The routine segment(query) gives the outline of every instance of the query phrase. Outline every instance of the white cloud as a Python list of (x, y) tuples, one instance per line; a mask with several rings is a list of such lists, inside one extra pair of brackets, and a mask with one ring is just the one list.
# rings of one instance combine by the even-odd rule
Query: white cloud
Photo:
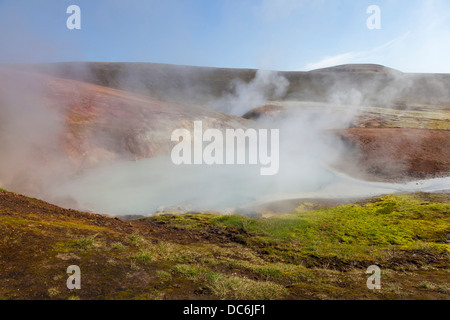
[(410, 32), (408, 32), (395, 39), (389, 41), (382, 45), (376, 47), (372, 49), (365, 51), (353, 52), (349, 52), (333, 56), (323, 58), (319, 61), (306, 64), (302, 69), (309, 71), (317, 69), (330, 67), (338, 65), (346, 64), (361, 63), (381, 63), (380, 59), (386, 55), (386, 53), (400, 43), (404, 42), (409, 36)]
[[(405, 72), (450, 73), (450, 7), (447, 1), (433, 0), (423, 2), (408, 14), (409, 19), (414, 22), (408, 25), (410, 31), (397, 38), (390, 41), (380, 46), (363, 50), (354, 50), (332, 56), (323, 57), (322, 59), (308, 63), (301, 68), (303, 70), (310, 70), (343, 64), (360, 63), (374, 63), (384, 65)], [(390, 32), (393, 30), (387, 30), (383, 29), (383, 32)]]

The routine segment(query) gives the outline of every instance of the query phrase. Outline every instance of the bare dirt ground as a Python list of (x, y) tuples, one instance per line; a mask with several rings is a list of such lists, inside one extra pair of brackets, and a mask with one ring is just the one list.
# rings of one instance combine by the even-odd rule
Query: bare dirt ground
[(101, 162), (116, 159), (134, 160), (168, 153), (171, 149), (170, 137), (173, 130), (181, 128), (192, 129), (194, 120), (202, 119), (204, 126), (217, 128), (228, 127), (245, 127), (245, 119), (199, 107), (182, 105), (174, 102), (167, 102), (151, 97), (103, 86), (36, 73), (0, 68), (0, 107), (13, 108), (18, 104), (30, 105), (28, 112), (39, 112), (40, 107), (53, 117), (59, 126), (56, 133), (59, 152), (74, 162), (74, 166), (89, 166)]
[[(331, 132), (339, 137), (348, 148), (336, 166), (340, 170), (362, 179), (393, 182), (441, 177), (450, 175), (450, 108), (446, 106), (422, 105), (403, 110), (396, 107), (390, 108), (362, 107), (358, 115), (354, 118), (346, 129), (332, 130)], [(315, 108), (319, 116), (326, 104), (308, 105), (308, 102), (297, 102), (297, 106), (290, 106), (281, 102), (276, 103), (256, 108), (247, 113), (242, 117), (257, 121), (262, 118), (271, 121), (276, 121), (286, 118), (291, 114), (300, 114), (305, 107), (309, 108), (309, 112)], [(339, 107), (336, 112), (340, 112), (346, 108)]]

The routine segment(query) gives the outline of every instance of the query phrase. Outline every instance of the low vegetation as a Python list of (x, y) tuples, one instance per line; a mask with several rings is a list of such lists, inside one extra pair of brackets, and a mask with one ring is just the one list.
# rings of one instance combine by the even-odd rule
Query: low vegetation
[[(388, 195), (359, 203), (314, 210), (314, 206), (303, 206), (294, 212), (257, 218), (234, 215), (218, 215), (206, 213), (166, 214), (128, 222), (91, 214), (62, 209), (40, 201), (0, 190), (0, 273), (0, 299), (254, 299), (449, 299), (450, 213), (450, 195), (424, 193)], [(79, 265), (82, 273), (82, 289), (73, 291), (66, 288), (66, 270), (69, 265)], [(366, 271), (369, 265), (378, 265), (381, 269), (381, 290), (369, 290), (366, 285), (368, 275)]]

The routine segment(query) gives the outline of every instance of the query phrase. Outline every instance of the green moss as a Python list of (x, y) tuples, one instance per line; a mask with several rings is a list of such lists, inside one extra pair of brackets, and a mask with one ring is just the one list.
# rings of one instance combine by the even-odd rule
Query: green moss
[(23, 218), (11, 216), (0, 216), (0, 222), (3, 223), (13, 224), (17, 226), (26, 226), (28, 230), (34, 227), (38, 228), (41, 230), (57, 228), (65, 229), (69, 228), (72, 229), (76, 229), (84, 231), (110, 231), (109, 229), (90, 224), (86, 222), (63, 221), (47, 220), (43, 220), (37, 215), (30, 214), (27, 218)]
[(131, 258), (144, 263), (147, 263), (152, 261), (152, 257), (150, 253), (146, 251), (139, 251), (139, 252), (131, 256)]
[(177, 264), (171, 269), (175, 272), (183, 275), (190, 279), (205, 275), (208, 273), (207, 269), (199, 267), (186, 264)]
[[(450, 231), (449, 211), (450, 207), (449, 195), (417, 193), (405, 195), (388, 195), (361, 203), (311, 211), (309, 205), (304, 204), (292, 213), (265, 218), (252, 218), (235, 215), (228, 216), (209, 214), (161, 215), (150, 220), (174, 229), (160, 234), (151, 232), (139, 233), (97, 227), (89, 220), (63, 217), (71, 220), (55, 220), (33, 213), (24, 216), (12, 215), (0, 215), (0, 232), (3, 240), (0, 244), (0, 255), (11, 252), (11, 248), (27, 248), (7, 257), (16, 269), (36, 276), (40, 279), (50, 279), (40, 292), (41, 296), (67, 299), (71, 296), (58, 285), (66, 276), (64, 271), (70, 258), (85, 263), (83, 267), (85, 274), (91, 274), (90, 284), (102, 289), (95, 293), (80, 290), (79, 298), (154, 299), (177, 297), (192, 298), (193, 292), (200, 289), (205, 298), (233, 299), (334, 298), (378, 295), (383, 298), (401, 298), (412, 292), (439, 297), (448, 293), (447, 274), (443, 271), (448, 264), (449, 244), (445, 242)], [(383, 264), (382, 275), (386, 288), (378, 293), (367, 292), (365, 268), (373, 262)], [(0, 298), (17, 297), (16, 284), (11, 283), (9, 288), (0, 290)], [(184, 241), (186, 232), (192, 233), (198, 241)], [(414, 272), (415, 277), (405, 277), (403, 271)], [(29, 265), (29, 252), (33, 252), (33, 265)], [(142, 231), (148, 225), (145, 221), (138, 230)], [(132, 280), (144, 275), (143, 282)], [(427, 281), (433, 285), (422, 285), (421, 281)], [(237, 237), (242, 237), (243, 241), (236, 241)], [(11, 279), (18, 283), (21, 278)], [(29, 297), (38, 297), (34, 292)]]
[[(450, 246), (445, 241), (450, 229), (450, 203), (446, 195), (420, 193), (414, 194), (387, 195), (363, 204), (352, 204), (311, 211), (305, 210), (303, 203), (294, 213), (274, 216), (270, 218), (252, 218), (236, 215), (191, 214), (181, 215), (167, 214), (152, 218), (153, 222), (163, 223), (169, 227), (189, 229), (200, 229), (207, 230), (211, 227), (220, 228), (227, 232), (233, 232), (234, 238), (241, 238), (242, 242), (260, 253), (270, 255), (289, 262), (300, 262), (309, 256), (331, 258), (335, 257), (345, 260), (372, 260), (386, 256), (383, 251), (394, 248), (404, 250), (415, 250), (420, 246), (427, 251), (435, 253), (449, 252)], [(166, 251), (169, 256), (177, 254), (174, 250)]]
[(112, 244), (111, 247), (112, 250), (124, 250), (125, 248), (125, 246), (120, 242), (116, 242)]
[(137, 247), (139, 247), (145, 245), (147, 241), (145, 239), (143, 236), (137, 233), (134, 233), (130, 235), (129, 234), (128, 239), (131, 243), (133, 245)]
[(241, 228), (251, 234), (250, 241), (253, 245), (264, 248), (264, 252), (271, 254), (298, 255), (302, 254), (324, 256), (335, 256), (346, 259), (371, 259), (382, 254), (382, 249), (393, 246), (406, 250), (415, 248), (419, 242), (431, 243), (434, 250), (444, 252), (449, 250), (450, 246), (445, 243), (446, 236), (450, 231), (450, 205), (449, 201), (437, 202), (443, 200), (438, 195), (430, 196), (419, 193), (406, 195), (388, 195), (362, 205), (350, 204), (308, 212), (302, 212), (286, 215), (262, 219), (255, 219), (239, 216), (223, 216), (212, 218), (211, 223), (224, 228)]
[(201, 229), (210, 225), (210, 221), (215, 217), (215, 215), (207, 213), (183, 214), (174, 214), (167, 213), (159, 215), (147, 219), (155, 223), (164, 224), (169, 225), (174, 227), (190, 229)]
[(79, 239), (74, 241), (73, 245), (75, 248), (79, 248), (84, 250), (88, 250), (94, 248), (95, 244), (95, 237), (97, 236), (86, 236), (88, 237), (83, 237)]
[(53, 245), (53, 251), (55, 254), (62, 253), (72, 252), (74, 250), (75, 244), (75, 240), (69, 239), (68, 240), (64, 240), (56, 241)]

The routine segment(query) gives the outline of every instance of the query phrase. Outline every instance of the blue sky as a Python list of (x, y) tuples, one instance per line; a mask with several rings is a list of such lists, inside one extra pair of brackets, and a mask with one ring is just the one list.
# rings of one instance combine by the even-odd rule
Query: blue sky
[[(378, 63), (407, 72), (450, 72), (450, 1), (445, 0), (207, 0), (30, 0), (0, 0), (0, 62), (99, 61), (136, 61), (205, 66), (245, 68), (261, 68), (279, 70), (306, 70), (346, 63)], [(73, 4), (81, 7), (81, 30), (67, 30), (67, 7)], [(369, 5), (378, 5), (381, 10), (381, 30), (369, 30), (365, 24), (370, 15), (366, 11)]]

